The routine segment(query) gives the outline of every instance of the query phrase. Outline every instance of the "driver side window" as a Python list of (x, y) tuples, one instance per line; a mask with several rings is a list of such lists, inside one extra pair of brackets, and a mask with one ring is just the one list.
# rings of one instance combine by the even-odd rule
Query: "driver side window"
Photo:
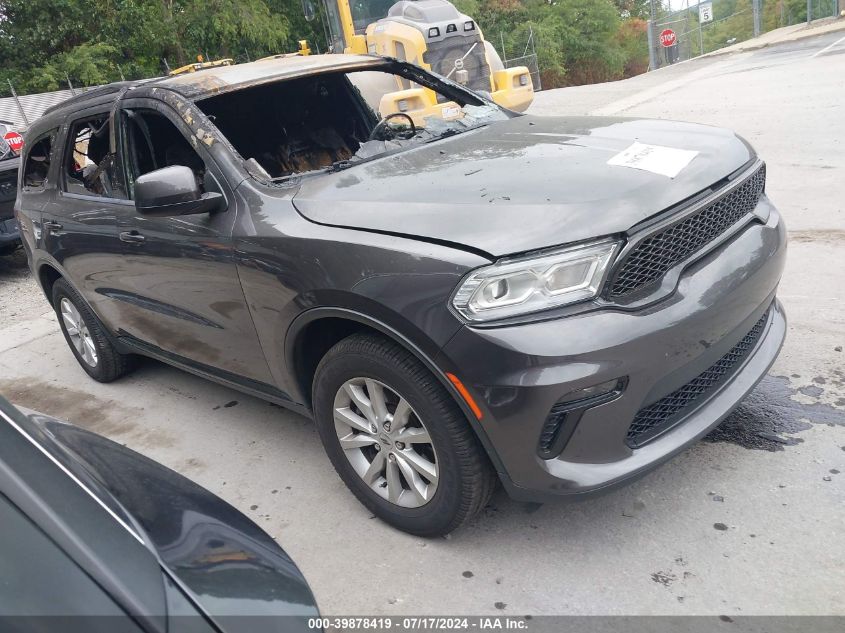
[(204, 185), (206, 169), (204, 161), (178, 128), (164, 115), (154, 110), (138, 108), (139, 109), (126, 109), (121, 112), (123, 131), (124, 158), (130, 197), (134, 199), (134, 185), (137, 178), (150, 172), (170, 166), (179, 165), (190, 167), (202, 192), (206, 191)]

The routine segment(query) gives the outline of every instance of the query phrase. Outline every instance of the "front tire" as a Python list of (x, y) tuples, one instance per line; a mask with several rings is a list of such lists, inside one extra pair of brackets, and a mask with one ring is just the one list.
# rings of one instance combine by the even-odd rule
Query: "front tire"
[(340, 477), (357, 498), (376, 516), (398, 529), (420, 536), (436, 536), (446, 534), (464, 524), (486, 505), (495, 487), (496, 476), (483, 449), (456, 403), (439, 381), (407, 350), (387, 339), (372, 334), (357, 334), (341, 341), (328, 351), (317, 368), (312, 393), (317, 428), (326, 451)]
[(134, 357), (119, 353), (105, 333), (103, 326), (79, 294), (62, 278), (55, 282), (52, 291), (53, 305), (59, 320), (60, 326), (68, 345), (82, 368), (96, 381), (106, 383), (111, 382), (132, 370)]

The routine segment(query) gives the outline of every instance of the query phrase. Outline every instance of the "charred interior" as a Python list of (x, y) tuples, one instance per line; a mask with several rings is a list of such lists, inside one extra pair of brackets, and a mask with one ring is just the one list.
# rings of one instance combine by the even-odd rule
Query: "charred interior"
[(352, 157), (378, 123), (379, 117), (366, 103), (344, 73), (331, 73), (262, 85), (204, 99), (197, 104), (231, 142), (245, 160), (254, 159), (271, 177), (276, 178), (323, 168)]

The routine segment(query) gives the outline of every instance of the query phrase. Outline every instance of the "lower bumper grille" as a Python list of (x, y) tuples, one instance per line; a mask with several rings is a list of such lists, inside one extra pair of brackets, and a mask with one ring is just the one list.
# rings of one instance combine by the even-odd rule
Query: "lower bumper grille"
[(679, 423), (694, 404), (711, 392), (729, 376), (756, 345), (765, 327), (770, 311), (768, 309), (747, 334), (727, 353), (708, 369), (680, 388), (638, 412), (628, 430), (626, 442), (630, 448), (638, 448)]

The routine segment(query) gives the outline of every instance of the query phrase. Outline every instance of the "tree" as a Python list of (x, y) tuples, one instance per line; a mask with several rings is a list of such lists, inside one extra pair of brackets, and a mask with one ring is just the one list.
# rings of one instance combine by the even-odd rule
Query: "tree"
[(621, 18), (635, 18), (648, 20), (651, 16), (651, 0), (613, 0), (616, 7)]
[(254, 51), (253, 55), (285, 52), (289, 31), (289, 23), (285, 15), (271, 12), (265, 0), (182, 0), (180, 8), (174, 19), (179, 37), (191, 46), (196, 55), (207, 52), (213, 57), (239, 55), (250, 49)]
[(290, 23), (286, 15), (302, 14), (298, 0), (0, 0), (0, 50), (4, 63), (0, 71), (0, 80), (11, 79), (20, 93), (53, 89), (64, 86), (68, 77), (76, 85), (91, 85), (119, 79), (122, 74), (128, 77), (147, 77), (163, 74), (165, 58), (174, 67), (194, 60), (199, 53), (213, 57), (229, 56), (241, 59), (291, 51)]

